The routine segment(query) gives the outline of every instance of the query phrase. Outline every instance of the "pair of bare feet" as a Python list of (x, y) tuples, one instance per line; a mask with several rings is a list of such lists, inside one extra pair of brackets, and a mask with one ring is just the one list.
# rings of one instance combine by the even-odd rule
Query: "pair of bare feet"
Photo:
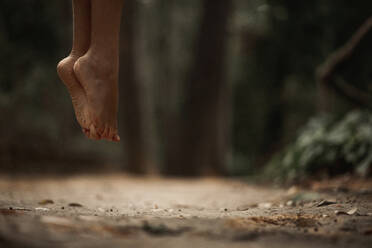
[(94, 140), (104, 139), (118, 142), (120, 139), (117, 132), (118, 79), (119, 57), (119, 36), (122, 2), (122, 0), (112, 0), (108, 1), (96, 0), (73, 0), (73, 15), (74, 27), (72, 51), (69, 56), (58, 63), (57, 70), (58, 74), (70, 93), (77, 120), (86, 136)]
[(82, 128), (82, 130), (88, 138), (95, 139), (105, 139), (118, 142), (120, 139), (117, 133), (117, 83), (116, 73), (110, 70), (110, 68), (104, 68), (100, 65), (99, 60), (95, 60), (88, 52), (85, 56), (79, 57), (71, 55), (61, 61), (57, 67), (58, 74), (70, 93), (77, 120)]

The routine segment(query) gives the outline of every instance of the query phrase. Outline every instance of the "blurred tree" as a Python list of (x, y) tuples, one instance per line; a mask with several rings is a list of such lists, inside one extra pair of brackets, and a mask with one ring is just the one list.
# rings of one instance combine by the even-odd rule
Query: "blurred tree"
[(364, 107), (372, 108), (371, 102), (372, 96), (371, 94), (365, 91), (365, 89), (359, 89), (353, 85), (344, 81), (341, 77), (334, 78), (334, 74), (350, 59), (352, 58), (357, 51), (360, 46), (369, 36), (371, 37), (370, 33), (372, 28), (372, 17), (369, 17), (350, 39), (347, 43), (336, 51), (331, 54), (323, 64), (323, 65), (319, 67), (317, 73), (318, 83), (324, 86), (332, 87), (335, 91), (349, 100), (358, 105)]
[(121, 52), (120, 56), (121, 61), (120, 80), (120, 114), (121, 120), (122, 142), (124, 142), (125, 167), (128, 172), (135, 173), (145, 173), (148, 168), (149, 159), (148, 148), (148, 143), (145, 137), (145, 114), (147, 113), (144, 108), (146, 106), (144, 103), (144, 91), (138, 79), (138, 73), (136, 65), (137, 61), (136, 50), (136, 27), (138, 8), (138, 4), (136, 0), (129, 0), (124, 2), (123, 19), (121, 33)]
[[(289, 142), (296, 134), (299, 127), (303, 125), (310, 116), (317, 112), (318, 104), (323, 109), (334, 112), (344, 112), (351, 107), (339, 99), (332, 96), (329, 91), (325, 92), (316, 85), (314, 76), (316, 68), (334, 51), (343, 45), (371, 14), (372, 1), (351, 2), (347, 0), (339, 0), (303, 2), (288, 0), (253, 0), (249, 3), (258, 3), (254, 15), (254, 20), (260, 20), (256, 17), (261, 13), (266, 18), (266, 28), (255, 28), (251, 25), (240, 33), (243, 48), (255, 41), (254, 45), (242, 50), (243, 54), (238, 64), (240, 69), (234, 83), (234, 125), (233, 132), (234, 154), (237, 162), (242, 161), (240, 166), (245, 167), (264, 164), (275, 150), (281, 149), (282, 145)], [(359, 85), (361, 89), (367, 89), (371, 79), (371, 62), (369, 54), (371, 50), (370, 39), (367, 38), (365, 44), (348, 64), (342, 67), (339, 73), (345, 76), (346, 81)]]
[(226, 157), (229, 149), (230, 101), (230, 90), (226, 80), (226, 60), (227, 30), (229, 17), (231, 13), (231, 1), (221, 0), (204, 0), (202, 7), (202, 14), (200, 26), (196, 39), (194, 58), (189, 75), (189, 80), (186, 81), (185, 88), (185, 100), (184, 105), (181, 110), (180, 117), (176, 126), (174, 126), (179, 134), (174, 137), (172, 144), (173, 148), (168, 154), (164, 171), (166, 174), (187, 176), (199, 174), (202, 170), (209, 173), (218, 174), (224, 173), (226, 164)]

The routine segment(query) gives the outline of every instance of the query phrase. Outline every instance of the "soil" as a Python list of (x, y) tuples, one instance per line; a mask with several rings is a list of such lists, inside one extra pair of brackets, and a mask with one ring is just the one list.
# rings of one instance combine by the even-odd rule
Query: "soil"
[(192, 179), (168, 179), (152, 177), (132, 177), (124, 175), (92, 175), (63, 178), (27, 177), (11, 177), (1, 176), (0, 181), (0, 247), (163, 247), (316, 247), (371, 247), (372, 237), (372, 181), (344, 177), (329, 181), (313, 182), (304, 187), (279, 188), (270, 186), (260, 186), (232, 180), (214, 178)]

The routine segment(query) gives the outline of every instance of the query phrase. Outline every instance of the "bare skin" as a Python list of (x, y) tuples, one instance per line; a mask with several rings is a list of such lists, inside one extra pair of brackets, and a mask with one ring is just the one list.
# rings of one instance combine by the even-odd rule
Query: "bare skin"
[(108, 1), (94, 0), (73, 0), (74, 12), (74, 32), (73, 47), (70, 55), (58, 64), (57, 69), (59, 75), (61, 79), (67, 87), (71, 96), (77, 119), (87, 137), (97, 140), (104, 139), (118, 142), (120, 138), (117, 133), (118, 80), (119, 60), (119, 35), (122, 4), (122, 0), (112, 0)]
[(88, 50), (90, 45), (91, 21), (91, 5), (90, 0), (73, 0), (73, 21), (74, 25), (73, 30), (73, 42), (72, 49), (69, 56), (64, 59), (58, 64), (57, 69), (58, 74), (70, 93), (76, 117), (78, 122), (85, 132), (89, 131), (88, 107), (86, 94), (81, 84), (77, 79), (73, 70), (73, 67), (77, 59), (85, 54)]

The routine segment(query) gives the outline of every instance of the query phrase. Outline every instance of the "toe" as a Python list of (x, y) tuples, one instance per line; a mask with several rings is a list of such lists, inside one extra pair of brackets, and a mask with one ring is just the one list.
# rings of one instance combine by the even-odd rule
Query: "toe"
[(98, 127), (97, 129), (96, 127), (97, 133), (101, 138), (102, 138), (106, 137), (104, 136), (105, 128), (106, 127)]
[(112, 138), (113, 130), (112, 132), (113, 129), (109, 127), (107, 127), (105, 139), (109, 141), (113, 141)]
[(86, 136), (87, 137), (89, 138), (90, 134), (89, 136), (89, 129), (83, 128), (82, 131)]
[(120, 141), (120, 138), (118, 134), (115, 134), (113, 138), (113, 141), (118, 142)]
[(103, 139), (109, 139), (110, 129), (108, 126), (105, 126), (104, 130), (101, 136)]
[(120, 138), (117, 133), (117, 129), (112, 129), (114, 128), (110, 129), (110, 133), (109, 137), (111, 141), (118, 142), (120, 141)]
[(89, 135), (90, 138), (95, 140), (99, 140), (100, 138), (99, 133), (98, 135), (96, 127), (92, 124), (90, 126), (90, 130), (89, 132), (90, 136)]

